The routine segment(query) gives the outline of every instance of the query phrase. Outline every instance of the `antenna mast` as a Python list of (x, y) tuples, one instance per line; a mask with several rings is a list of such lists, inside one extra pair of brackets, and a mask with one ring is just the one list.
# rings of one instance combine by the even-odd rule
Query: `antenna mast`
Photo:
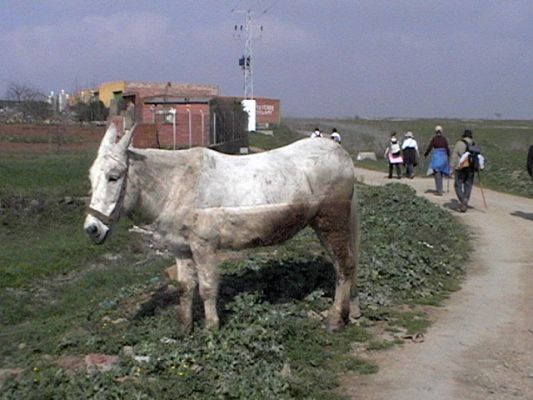
[[(245, 21), (244, 25), (235, 25), (234, 28), (236, 38), (242, 39), (244, 34), (244, 55), (239, 60), (239, 65), (244, 73), (244, 99), (253, 99), (253, 44), (254, 36), (252, 18), (253, 11), (249, 9), (245, 11), (234, 11), (236, 12), (245, 13)], [(259, 31), (263, 32), (263, 27), (261, 26)]]

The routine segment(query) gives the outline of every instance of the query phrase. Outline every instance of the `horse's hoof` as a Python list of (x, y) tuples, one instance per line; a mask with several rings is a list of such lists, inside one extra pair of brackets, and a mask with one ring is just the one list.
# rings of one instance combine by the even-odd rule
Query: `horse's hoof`
[(350, 303), (350, 320), (352, 321), (357, 319), (361, 317), (362, 316), (362, 312), (361, 312), (358, 298), (354, 298)]
[(344, 326), (345, 324), (337, 322), (332, 322), (328, 320), (327, 322), (326, 320), (326, 330), (331, 333), (337, 332), (341, 330)]
[(218, 330), (219, 328), (219, 321), (207, 321), (206, 319), (205, 324), (205, 328), (209, 330)]

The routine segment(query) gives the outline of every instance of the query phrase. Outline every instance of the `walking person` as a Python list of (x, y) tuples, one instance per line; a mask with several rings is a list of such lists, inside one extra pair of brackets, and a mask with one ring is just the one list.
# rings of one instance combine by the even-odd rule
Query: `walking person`
[(341, 143), (341, 137), (339, 133), (338, 133), (336, 128), (333, 128), (332, 131), (331, 135), (330, 133), (330, 138), (338, 143)]
[(532, 144), (529, 148), (527, 159), (527, 169), (528, 173), (533, 180), (533, 146)]
[(430, 167), (434, 176), (436, 189), (435, 194), (439, 196), (443, 196), (443, 180), (444, 176), (449, 176), (450, 172), (449, 160), (450, 152), (448, 142), (443, 133), (443, 128), (438, 124), (435, 128), (435, 134), (428, 146), (423, 156), (426, 157), (432, 152)]
[(323, 136), (318, 127), (316, 128), (315, 129), (313, 133), (311, 133), (310, 137), (313, 138), (322, 138)]
[(401, 167), (403, 163), (403, 159), (401, 153), (401, 148), (397, 138), (396, 137), (396, 132), (392, 132), (389, 143), (385, 150), (384, 157), (388, 160), (389, 166), (389, 171), (388, 178), (391, 179), (393, 175), (393, 169), (397, 170), (396, 171), (397, 179), (401, 179)]
[(417, 161), (419, 157), (419, 151), (416, 139), (415, 141), (412, 131), (405, 132), (405, 138), (402, 144), (403, 161), (406, 168), (406, 176), (411, 179), (415, 176), (414, 168), (417, 164)]
[(475, 171), (474, 167), (467, 162), (465, 166), (462, 161), (467, 157), (463, 157), (468, 150), (468, 147), (474, 145), (472, 130), (465, 130), (460, 140), (455, 145), (452, 153), (451, 162), (455, 172), (454, 184), (455, 192), (460, 204), (459, 212), (466, 212), (468, 208), (468, 204), (473, 186), (474, 183)]

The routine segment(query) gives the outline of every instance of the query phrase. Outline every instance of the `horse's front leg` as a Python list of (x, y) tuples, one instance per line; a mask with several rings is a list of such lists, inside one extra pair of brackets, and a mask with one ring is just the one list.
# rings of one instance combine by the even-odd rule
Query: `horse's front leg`
[(193, 323), (193, 302), (194, 294), (197, 284), (197, 275), (195, 265), (191, 255), (189, 255), (176, 257), (176, 279), (180, 296), (180, 302), (178, 308), (178, 327), (181, 332), (187, 334), (192, 331)]
[(217, 267), (216, 247), (207, 242), (202, 240), (192, 245), (193, 258), (196, 265), (199, 285), (199, 292), (204, 304), (205, 316), (205, 327), (209, 329), (218, 329), (219, 325), (219, 319), (217, 309), (217, 302), (219, 283), (219, 273)]

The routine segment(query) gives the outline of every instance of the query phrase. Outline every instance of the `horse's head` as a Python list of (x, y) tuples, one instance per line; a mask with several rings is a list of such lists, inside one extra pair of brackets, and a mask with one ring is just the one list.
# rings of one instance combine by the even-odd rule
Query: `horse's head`
[(84, 225), (84, 229), (94, 243), (99, 244), (103, 242), (109, 234), (114, 223), (118, 221), (126, 189), (128, 166), (128, 147), (131, 141), (134, 129), (127, 131), (117, 144), (117, 131), (115, 125), (111, 124), (107, 130), (101, 143), (95, 161), (90, 169), (89, 176), (91, 183), (92, 195), (87, 216)]

